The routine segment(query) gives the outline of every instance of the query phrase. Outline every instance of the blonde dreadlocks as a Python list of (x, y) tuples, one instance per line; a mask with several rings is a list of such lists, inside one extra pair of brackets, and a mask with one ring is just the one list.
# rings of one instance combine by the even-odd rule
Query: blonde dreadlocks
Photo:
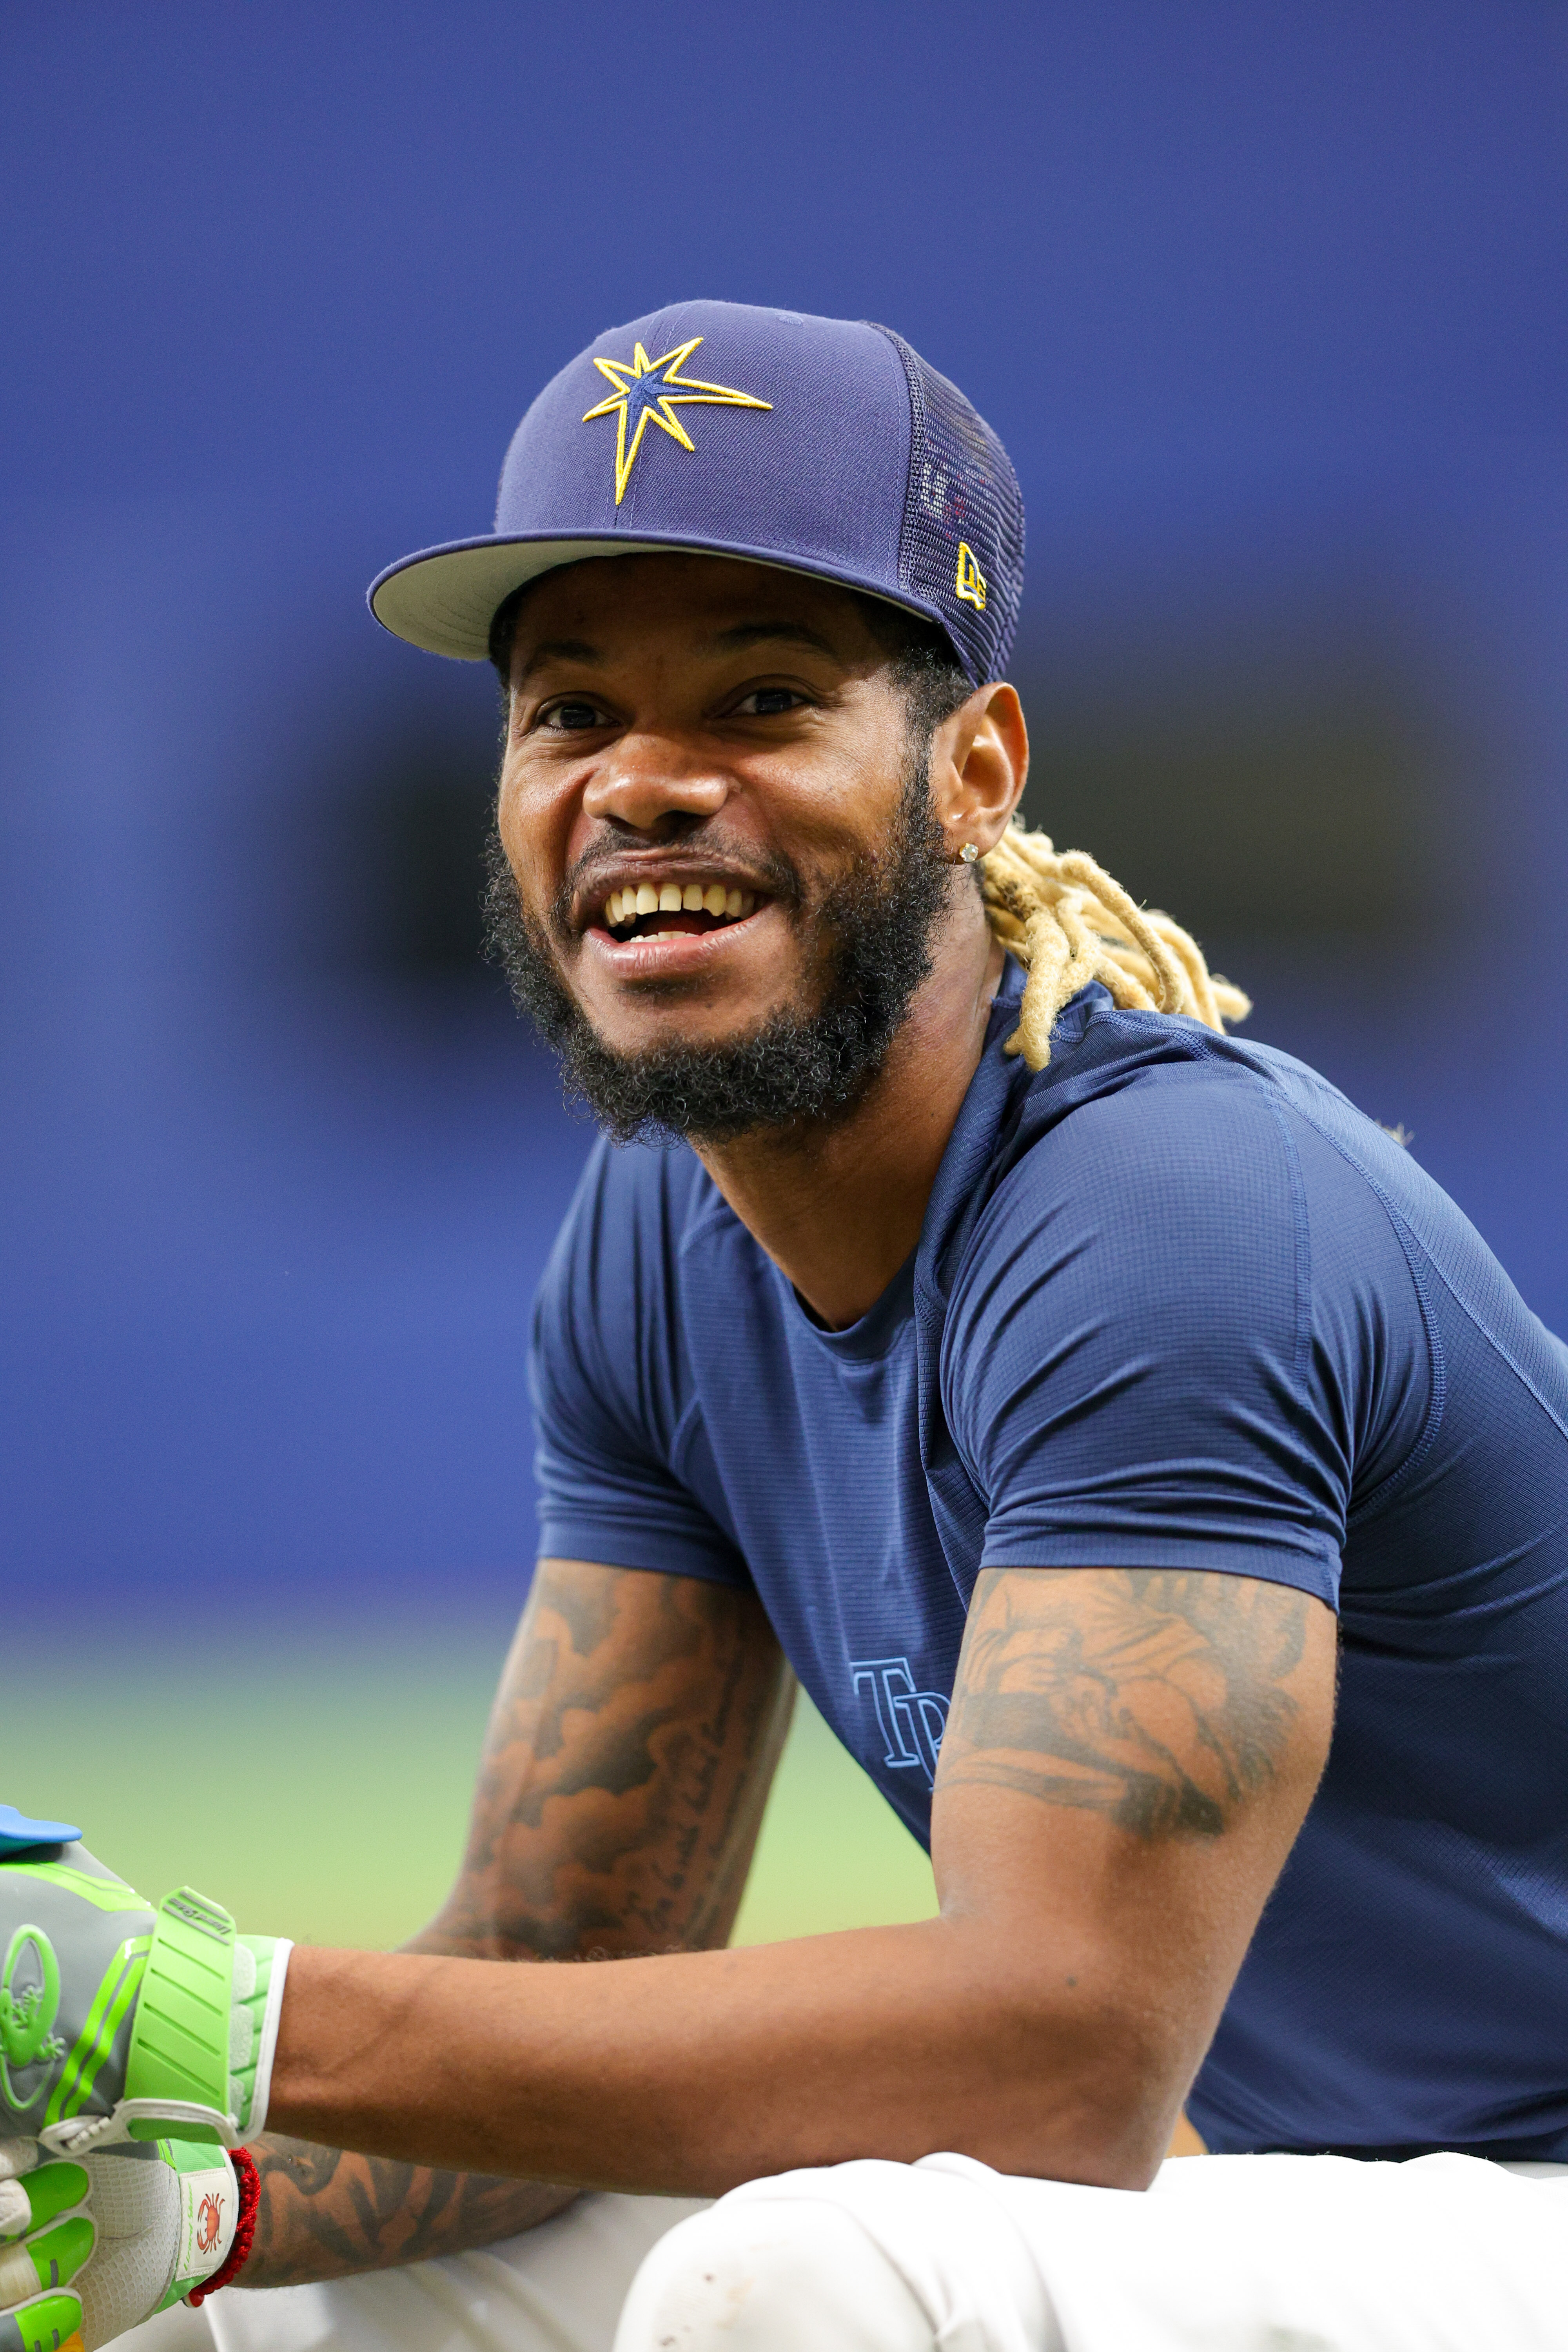
[(1005, 1042), (1005, 1052), (1022, 1055), (1030, 1069), (1040, 1070), (1050, 1061), (1050, 1031), (1064, 1003), (1091, 980), (1102, 982), (1119, 1007), (1188, 1015), (1222, 1033), (1225, 1022), (1240, 1022), (1252, 1010), (1249, 998), (1210, 971), (1193, 938), (1166, 913), (1140, 909), (1122, 887), (1084, 852), (1056, 853), (1048, 835), (1025, 828), (1017, 817), (998, 844), (977, 865), (990, 929), (1026, 971), (1018, 1025)]

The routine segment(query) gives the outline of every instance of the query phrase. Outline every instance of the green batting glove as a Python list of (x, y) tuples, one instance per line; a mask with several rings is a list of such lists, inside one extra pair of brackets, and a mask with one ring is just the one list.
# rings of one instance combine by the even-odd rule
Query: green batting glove
[(288, 1941), (237, 1936), (231, 1915), (192, 1889), (180, 1889), (155, 1908), (87, 1852), (71, 1825), (28, 1820), (0, 1805), (0, 2138), (34, 2138), (54, 2156), (73, 2157), (125, 2141), (177, 2138), (233, 2147), (263, 2128), (289, 1946)]
[(36, 2161), (41, 2152), (35, 2142), (0, 2143), (0, 2352), (90, 2352), (203, 2285), (226, 2263), (234, 2245), (240, 2200), (234, 2167), (225, 2150), (168, 2140), (87, 2157), (79, 2162)]

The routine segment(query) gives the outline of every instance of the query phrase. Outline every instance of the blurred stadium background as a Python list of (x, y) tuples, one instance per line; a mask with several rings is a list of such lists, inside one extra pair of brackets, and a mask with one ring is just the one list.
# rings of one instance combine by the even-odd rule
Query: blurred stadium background
[[(1532, 1306), (1568, 1328), (1568, 988), (1560, 944), (1568, 862), (1563, 248), (1568, 19), (1554, 0), (1015, 5), (554, 9), (525, 5), (13, 5), (0, 12), (5, 318), (0, 947), (4, 975), (3, 1794), (82, 1821), (99, 1849), (155, 1890), (191, 1875), (261, 1925), (329, 1940), (394, 1941), (428, 1914), (454, 1864), (487, 1700), (532, 1559), (524, 1339), (531, 1291), (588, 1141), (477, 952), (476, 880), (496, 733), (489, 674), (435, 663), (379, 634), (363, 587), (391, 556), (487, 524), (501, 449), (532, 391), (604, 325), (692, 291), (892, 321), (971, 394), (1014, 452), (1032, 517), (1020, 676), (1038, 744), (1029, 814), (1183, 918), (1257, 998), (1256, 1034), (1310, 1058), (1412, 1146), (1489, 1234)], [(931, 1902), (924, 1860), (807, 1715), (771, 1812), (742, 1935), (915, 1915)]]

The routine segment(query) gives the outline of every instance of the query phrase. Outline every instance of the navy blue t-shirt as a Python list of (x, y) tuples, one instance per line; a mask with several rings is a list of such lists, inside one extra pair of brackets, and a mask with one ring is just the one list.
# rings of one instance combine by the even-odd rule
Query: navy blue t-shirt
[(1097, 986), (1066, 1008), (1043, 1074), (1003, 1055), (1020, 982), (1010, 964), (980, 1064), (942, 1163), (916, 1255), (859, 1323), (821, 1329), (687, 1150), (595, 1150), (536, 1306), (533, 1367), (544, 1553), (753, 1586), (816, 1705), (921, 1841), (969, 1599), (981, 1567), (1140, 1567), (1225, 1570), (1296, 1586), (1338, 1609), (1342, 1646), (1337, 1720), (1326, 1775), (1252, 1942), (1189, 2107), (1212, 2148), (1458, 2149), (1568, 2160), (1568, 1352), (1529, 1311), (1468, 1222), (1405, 1150), (1303, 1065), (1184, 1020), (1118, 1011)]

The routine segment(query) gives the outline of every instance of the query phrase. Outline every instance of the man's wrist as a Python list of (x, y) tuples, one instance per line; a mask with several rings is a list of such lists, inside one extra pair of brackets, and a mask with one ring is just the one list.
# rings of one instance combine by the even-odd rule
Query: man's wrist
[(256, 2232), (260, 2190), (258, 2168), (247, 2148), (237, 2147), (228, 2153), (235, 2175), (237, 2198), (237, 2210), (232, 2240), (225, 2259), (216, 2271), (185, 2294), (184, 2299), (192, 2308), (198, 2308), (207, 2296), (234, 2283), (251, 2254)]
[(131, 2038), (122, 2108), (131, 2138), (188, 2137), (235, 2145), (264, 2128), (290, 1943), (286, 1940), (237, 1936), (230, 1913), (190, 1888), (181, 1888), (160, 1905)]
[(230, 2098), (237, 2126), (248, 2139), (265, 2129), (287, 1976), (293, 1948), (291, 1940), (239, 1937), (236, 1944), (230, 2046)]

